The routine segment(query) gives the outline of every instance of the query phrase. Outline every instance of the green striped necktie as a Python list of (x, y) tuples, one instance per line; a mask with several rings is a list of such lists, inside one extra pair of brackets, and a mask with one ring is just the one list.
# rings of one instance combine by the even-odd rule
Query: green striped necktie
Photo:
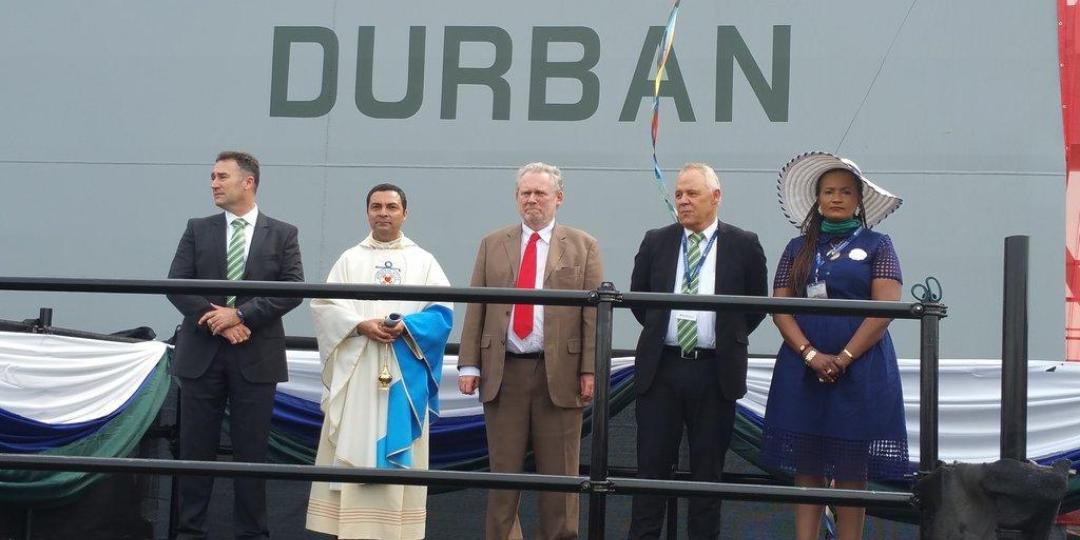
[[(682, 294), (697, 294), (700, 272), (695, 272), (691, 278), (690, 272), (698, 268), (701, 259), (700, 244), (705, 236), (699, 232), (689, 235), (686, 250), (686, 260), (688, 267), (684, 269), (684, 276), (682, 290)], [(681, 350), (684, 356), (688, 356), (693, 353), (697, 345), (698, 337), (696, 320), (678, 319), (677, 324), (677, 339)]]
[[(227, 252), (227, 274), (226, 276), (228, 280), (240, 280), (244, 274), (245, 260), (244, 254), (245, 238), (244, 229), (247, 224), (245, 220), (241, 218), (237, 218), (232, 223), (232, 234)], [(236, 296), (228, 296), (226, 302), (229, 307), (235, 307)]]

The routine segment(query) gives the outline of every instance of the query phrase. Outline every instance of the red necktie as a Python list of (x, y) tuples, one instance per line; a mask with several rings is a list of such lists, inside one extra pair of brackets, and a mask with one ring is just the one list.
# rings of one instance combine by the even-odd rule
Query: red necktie
[[(537, 259), (537, 241), (541, 238), (535, 231), (530, 238), (521, 261), (516, 287), (523, 289), (534, 289), (536, 281)], [(513, 312), (513, 331), (519, 338), (524, 339), (532, 333), (533, 327), (534, 304), (515, 304)]]

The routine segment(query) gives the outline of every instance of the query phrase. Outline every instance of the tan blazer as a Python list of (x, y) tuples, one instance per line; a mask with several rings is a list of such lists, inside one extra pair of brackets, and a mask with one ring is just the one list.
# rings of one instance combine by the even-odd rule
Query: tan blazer
[[(566, 408), (581, 407), (579, 374), (594, 372), (596, 309), (570, 306), (544, 306), (543, 320), (545, 365), (550, 396), (555, 405)], [(468, 304), (461, 340), (458, 365), (478, 367), (481, 371), (480, 396), (482, 403), (496, 399), (502, 382), (507, 338), (512, 304)], [(597, 241), (585, 232), (557, 224), (553, 228), (543, 279), (543, 289), (593, 290), (598, 287), (602, 278), (603, 269)], [(482, 239), (471, 279), (472, 287), (515, 287), (521, 255), (521, 224), (516, 224), (491, 233)]]

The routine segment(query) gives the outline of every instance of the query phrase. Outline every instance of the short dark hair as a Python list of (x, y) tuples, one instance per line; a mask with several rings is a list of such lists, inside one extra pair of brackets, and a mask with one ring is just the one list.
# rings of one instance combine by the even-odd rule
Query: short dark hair
[(260, 166), (258, 160), (249, 153), (237, 151), (223, 151), (218, 154), (216, 161), (232, 160), (236, 162), (239, 168), (243, 171), (253, 176), (255, 187), (257, 191), (260, 178)]
[(405, 192), (399, 186), (389, 183), (382, 183), (373, 187), (368, 193), (366, 199), (366, 206), (371, 204), (370, 203), (371, 198), (374, 193), (384, 191), (395, 191), (400, 197), (403, 210), (407, 210), (407, 200)]

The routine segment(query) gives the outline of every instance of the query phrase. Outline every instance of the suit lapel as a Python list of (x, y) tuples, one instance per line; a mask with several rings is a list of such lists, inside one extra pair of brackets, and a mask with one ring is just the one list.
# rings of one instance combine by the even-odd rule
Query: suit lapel
[(563, 257), (563, 242), (566, 238), (565, 231), (560, 225), (554, 225), (550, 239), (547, 257), (545, 264), (545, 269), (543, 281), (544, 287), (548, 289), (548, 281), (550, 276), (554, 269), (558, 267)]
[(727, 244), (730, 237), (728, 233), (726, 224), (718, 221), (717, 236), (713, 249), (715, 254), (716, 267), (715, 265), (715, 275), (714, 294), (725, 294), (725, 290), (723, 286), (727, 272), (733, 271), (729, 265), (723, 262), (731, 260), (727, 255)]
[(514, 287), (517, 281), (520, 266), (521, 248), (521, 227), (520, 225), (508, 231), (504, 239), (504, 249), (511, 272), (508, 287)]
[(243, 279), (249, 279), (249, 275), (252, 269), (252, 263), (257, 260), (256, 253), (262, 247), (265, 242), (269, 227), (267, 218), (261, 213), (258, 213), (254, 227), (252, 240), (248, 251), (248, 255), (245, 263)]
[(225, 214), (223, 213), (216, 216), (208, 221), (210, 228), (208, 232), (210, 254), (215, 266), (216, 274), (209, 279), (226, 279), (226, 225)]
[(659, 272), (660, 284), (664, 287), (662, 291), (656, 292), (673, 292), (677, 281), (681, 277), (676, 275), (678, 263), (681, 252), (682, 235), (685, 233), (682, 225), (676, 224), (670, 227), (670, 231), (661, 242), (661, 252), (658, 259), (665, 262), (659, 268)]

